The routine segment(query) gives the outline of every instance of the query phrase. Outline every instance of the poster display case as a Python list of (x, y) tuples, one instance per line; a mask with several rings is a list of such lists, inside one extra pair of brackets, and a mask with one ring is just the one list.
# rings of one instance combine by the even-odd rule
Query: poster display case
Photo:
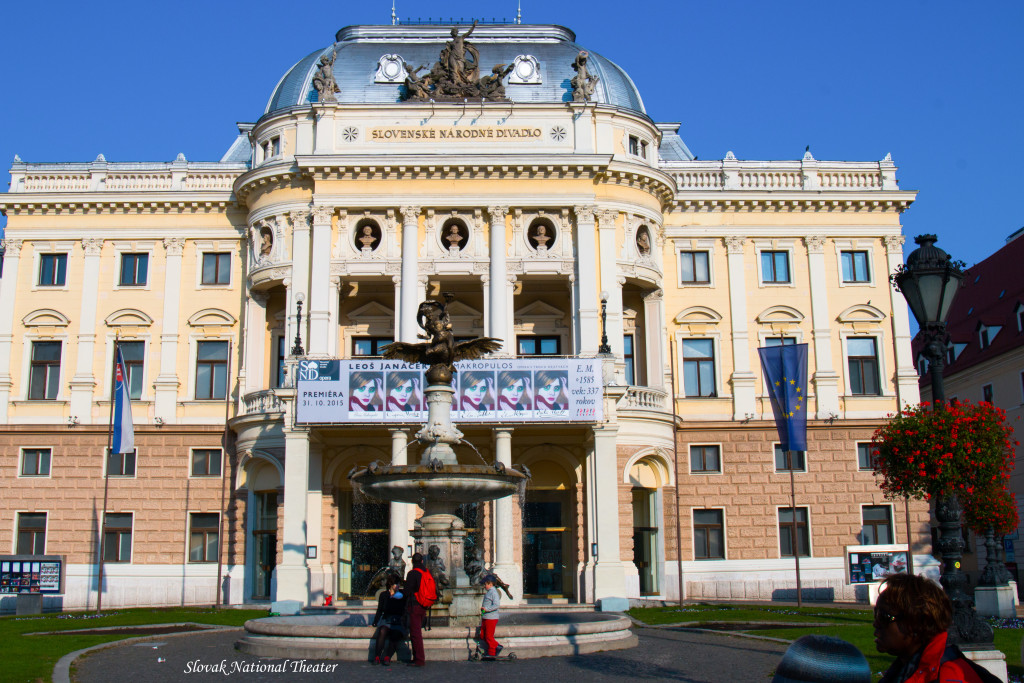
[(62, 594), (64, 590), (65, 556), (61, 555), (0, 555), (0, 595), (21, 594)]

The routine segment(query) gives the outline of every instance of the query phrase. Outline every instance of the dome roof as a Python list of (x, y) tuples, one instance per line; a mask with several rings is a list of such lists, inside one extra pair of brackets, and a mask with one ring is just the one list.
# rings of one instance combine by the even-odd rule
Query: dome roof
[[(318, 99), (312, 82), (320, 56), (330, 57), (333, 48), (338, 50), (333, 72), (339, 88), (337, 99), (341, 104), (399, 103), (404, 85), (404, 72), (399, 82), (379, 82), (378, 66), (383, 55), (398, 55), (409, 65), (431, 67), (450, 38), (451, 25), (397, 26), (352, 26), (341, 29), (336, 36), (336, 43), (307, 55), (290, 69), (277, 85), (267, 104), (266, 114), (297, 105), (305, 105)], [(575, 75), (571, 65), (582, 47), (575, 42), (575, 33), (563, 27), (550, 25), (489, 24), (477, 26), (468, 40), (479, 50), (481, 75), (497, 64), (512, 64), (518, 55), (528, 55), (536, 59), (540, 83), (506, 84), (506, 96), (515, 103), (547, 103), (568, 102), (572, 100), (571, 78)], [(645, 113), (641, 97), (630, 77), (617, 65), (589, 49), (588, 69), (600, 78), (595, 90), (593, 101)], [(469, 26), (458, 26), (459, 32), (464, 35)]]

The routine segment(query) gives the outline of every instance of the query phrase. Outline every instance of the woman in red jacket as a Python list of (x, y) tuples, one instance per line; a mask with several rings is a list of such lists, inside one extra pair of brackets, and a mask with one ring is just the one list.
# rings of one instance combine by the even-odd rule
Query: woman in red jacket
[(983, 683), (989, 679), (977, 671), (979, 667), (965, 657), (956, 645), (947, 642), (948, 630), (952, 623), (952, 605), (942, 588), (930, 580), (920, 576), (898, 574), (889, 577), (883, 584), (874, 611), (874, 630), (876, 647), (881, 652), (895, 655), (897, 659), (881, 679), (881, 683)]

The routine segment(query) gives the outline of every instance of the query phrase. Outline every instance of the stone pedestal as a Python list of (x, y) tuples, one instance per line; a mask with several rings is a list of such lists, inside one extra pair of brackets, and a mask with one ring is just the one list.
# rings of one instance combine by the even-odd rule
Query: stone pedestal
[(973, 650), (960, 647), (966, 657), (986, 669), (1005, 683), (1008, 681), (1008, 673), (1005, 655), (998, 650), (992, 649), (981, 649)]
[[(453, 514), (437, 513), (426, 515), (417, 520), (413, 533), (415, 541), (415, 550), (424, 556), (428, 569), (434, 576), (437, 585), (439, 601), (432, 609), (433, 615), (442, 618), (447, 617), (449, 626), (468, 626), (478, 623), (481, 598), (484, 592), (481, 587), (472, 586), (464, 568), (464, 541), (466, 534), (463, 521)], [(433, 546), (437, 548), (436, 558), (430, 557)], [(442, 583), (447, 578), (447, 587)]]
[(1016, 614), (1014, 602), (1015, 593), (1014, 589), (1008, 586), (979, 586), (975, 588), (974, 595), (976, 610), (980, 615), (1005, 618), (1014, 617)]

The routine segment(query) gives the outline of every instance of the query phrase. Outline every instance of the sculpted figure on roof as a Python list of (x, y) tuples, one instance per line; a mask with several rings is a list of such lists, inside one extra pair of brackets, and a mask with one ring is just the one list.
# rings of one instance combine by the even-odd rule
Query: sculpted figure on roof
[(478, 25), (476, 20), (465, 33), (460, 34), (457, 27), (451, 29), (451, 38), (442, 49), (439, 57), (428, 73), (421, 77), (417, 74), (425, 67), (413, 69), (406, 64), (405, 92), (401, 98), (406, 101), (416, 101), (461, 102), (465, 99), (499, 101), (506, 101), (503, 79), (511, 72), (513, 67), (500, 64), (493, 67), (490, 74), (480, 78), (480, 62), (478, 49), (466, 40)]
[(590, 74), (587, 67), (587, 62), (589, 55), (586, 51), (580, 51), (572, 64), (572, 68), (577, 72), (570, 82), (574, 102), (586, 102), (592, 99), (599, 77), (595, 74)]
[(318, 65), (318, 70), (312, 79), (312, 83), (318, 94), (318, 101), (322, 103), (325, 102), (337, 102), (336, 93), (341, 92), (335, 80), (333, 70), (333, 66), (336, 59), (337, 53), (335, 48), (329, 60), (326, 56), (321, 56)]

